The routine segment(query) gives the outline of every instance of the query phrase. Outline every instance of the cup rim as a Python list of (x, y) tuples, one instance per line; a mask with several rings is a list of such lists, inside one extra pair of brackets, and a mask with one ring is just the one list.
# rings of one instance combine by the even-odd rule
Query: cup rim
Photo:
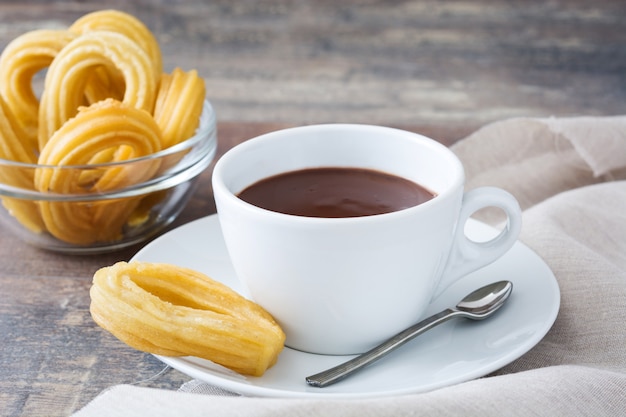
[[(446, 146), (433, 139), (418, 133), (391, 127), (365, 124), (331, 123), (299, 126), (282, 129), (266, 133), (247, 140), (230, 149), (217, 160), (212, 175), (212, 183), (214, 195), (220, 194), (228, 201), (247, 211), (278, 220), (288, 218), (292, 221), (319, 223), (323, 222), (342, 223), (372, 221), (372, 219), (389, 218), (407, 215), (416, 211), (422, 211), (453, 194), (458, 187), (463, 186), (465, 179), (463, 165), (456, 155)], [(224, 181), (223, 174), (226, 165), (239, 154), (257, 146), (259, 142), (270, 140), (278, 140), (282, 137), (291, 135), (294, 131), (325, 130), (327, 129), (365, 129), (411, 136), (438, 151), (446, 153), (450, 160), (454, 162), (459, 173), (453, 183), (437, 194), (435, 198), (417, 205), (396, 211), (386, 213), (364, 216), (330, 218), (302, 216), (277, 212), (256, 206), (241, 199), (233, 192), (229, 188)]]

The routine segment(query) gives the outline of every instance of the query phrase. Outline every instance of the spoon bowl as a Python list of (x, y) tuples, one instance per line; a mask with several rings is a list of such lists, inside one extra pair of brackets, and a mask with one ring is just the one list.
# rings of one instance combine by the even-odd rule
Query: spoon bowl
[(475, 320), (482, 320), (488, 317), (494, 313), (505, 303), (512, 291), (514, 285), (509, 281), (499, 281), (480, 288), (467, 295), (456, 305), (456, 309), (466, 314), (466, 317)]

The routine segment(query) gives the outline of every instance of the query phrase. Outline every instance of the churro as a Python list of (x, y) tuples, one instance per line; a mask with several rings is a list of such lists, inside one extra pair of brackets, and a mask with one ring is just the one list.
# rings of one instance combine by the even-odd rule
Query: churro
[(263, 308), (240, 295), (228, 287), (197, 271), (168, 264), (161, 264), (135, 261), (130, 263), (121, 262), (99, 270), (95, 273), (90, 293), (91, 299), (90, 312), (96, 323), (133, 348), (150, 353), (171, 356), (194, 356), (210, 360), (242, 374), (260, 376), (275, 363), (284, 345), (285, 336), (281, 328)]
[(205, 80), (198, 76), (197, 71), (193, 70), (186, 72), (177, 67), (171, 74), (162, 74), (154, 111), (154, 116), (163, 133), (164, 148), (172, 146), (192, 136), (197, 128), (202, 110), (205, 93)]
[[(101, 10), (84, 15), (75, 21), (68, 29), (71, 33), (82, 34), (97, 31), (107, 31), (119, 33), (126, 36), (135, 42), (146, 52), (152, 63), (154, 73), (159, 75), (162, 71), (162, 56), (159, 44), (151, 31), (137, 18), (127, 13), (116, 10)], [(122, 74), (112, 69), (99, 68), (95, 70), (85, 88), (85, 94), (90, 104), (109, 97), (122, 99), (124, 90), (124, 80)]]
[[(33, 163), (34, 155), (26, 149), (21, 138), (25, 134), (17, 122), (9, 107), (5, 103), (2, 97), (0, 97), (0, 159), (16, 162), (18, 164), (8, 164), (4, 163), (0, 165), (0, 182), (16, 188), (30, 190), (34, 189), (33, 182), (34, 172), (28, 166), (20, 163)], [(37, 202), (8, 197), (2, 197), (2, 203), (9, 213), (13, 216), (25, 227), (34, 232), (38, 233), (45, 229), (39, 210)]]
[(108, 68), (113, 66), (120, 71), (124, 79), (125, 89), (122, 101), (127, 105), (152, 112), (156, 95), (156, 90), (160, 74), (156, 73), (148, 55), (138, 44), (126, 36), (115, 32), (103, 31), (95, 31), (82, 34), (68, 44), (60, 51), (52, 62), (47, 73), (39, 109), (39, 147), (43, 148), (54, 132), (76, 113), (83, 100), (84, 87), (90, 71), (96, 68)]
[[(43, 148), (37, 162), (44, 167), (37, 168), (34, 179), (35, 188), (42, 192), (72, 195), (104, 193), (146, 181), (159, 169), (158, 161), (150, 160), (130, 165), (108, 165), (105, 169), (93, 164), (93, 170), (75, 170), (66, 166), (87, 165), (104, 152), (118, 162), (152, 154), (161, 150), (161, 132), (149, 112), (109, 99), (81, 109), (77, 115), (63, 124), (53, 135)], [(40, 208), (47, 230), (56, 237), (66, 242), (78, 244), (87, 244), (97, 241), (110, 241), (119, 238), (128, 217), (140, 200), (129, 197), (121, 200), (90, 202), (40, 202)]]
[(12, 40), (6, 47), (0, 56), (0, 93), (13, 112), (18, 122), (27, 135), (24, 139), (33, 152), (38, 149), (37, 134), (39, 100), (33, 88), (33, 77), (40, 71), (48, 67), (60, 50), (76, 37), (77, 35), (66, 30), (44, 30), (28, 32)]

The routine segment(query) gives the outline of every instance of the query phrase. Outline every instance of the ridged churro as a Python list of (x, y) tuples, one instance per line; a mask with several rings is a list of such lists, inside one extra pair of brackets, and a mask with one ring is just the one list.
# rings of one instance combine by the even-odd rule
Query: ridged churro
[(228, 287), (197, 271), (172, 265), (134, 261), (130, 263), (121, 262), (99, 270), (95, 273), (90, 293), (91, 299), (90, 312), (96, 323), (133, 348), (155, 354), (170, 356), (194, 356), (207, 359), (243, 374), (260, 376), (275, 363), (284, 345), (285, 336), (281, 328), (263, 308), (240, 295)]
[(49, 30), (45, 29), (28, 32), (12, 40), (6, 47), (0, 56), (0, 94), (11, 109), (17, 121), (24, 130), (26, 134), (25, 140), (33, 152), (38, 149), (37, 138), (38, 116), (39, 101), (32, 85), (35, 74), (48, 67), (56, 56), (68, 43), (74, 39), (77, 35), (66, 30)]
[[(115, 10), (101, 10), (84, 15), (75, 21), (67, 30), (72, 33), (81, 34), (97, 31), (107, 31), (119, 33), (134, 41), (146, 52), (152, 63), (154, 74), (162, 74), (162, 56), (160, 47), (152, 32), (138, 19), (130, 14)], [(98, 68), (92, 75), (85, 89), (85, 94), (90, 104), (105, 98), (113, 97), (122, 100), (125, 85), (123, 77), (117, 70)]]
[[(0, 159), (22, 163), (34, 163), (34, 155), (23, 145), (22, 136), (26, 134), (20, 127), (10, 109), (0, 95)], [(2, 197), (2, 204), (19, 222), (31, 231), (38, 233), (44, 230), (45, 226), (41, 217), (37, 202), (8, 197)], [(19, 164), (1, 164), (0, 169), (0, 182), (19, 189), (34, 190), (33, 182), (34, 172), (27, 165)]]
[[(78, 172), (66, 166), (87, 165), (104, 152), (118, 162), (152, 154), (161, 150), (161, 132), (151, 115), (145, 111), (110, 99), (81, 109), (77, 115), (62, 125), (53, 135), (43, 148), (38, 163), (47, 167), (37, 168), (34, 179), (35, 189), (45, 192), (71, 195), (82, 194), (103, 193), (146, 181), (159, 169), (158, 161), (148, 160), (143, 164), (111, 166), (103, 169), (94, 164), (92, 172), (82, 169)], [(98, 241), (109, 241), (118, 239), (130, 214), (139, 202), (138, 198), (127, 198), (114, 201), (85, 203), (71, 202), (40, 202), (40, 208), (47, 230), (56, 237), (66, 242), (78, 244), (86, 244)]]
[(193, 70), (186, 72), (177, 67), (171, 74), (162, 74), (154, 111), (154, 116), (163, 133), (164, 147), (170, 147), (192, 136), (197, 128), (203, 105), (205, 94), (205, 81), (197, 75), (197, 71)]
[(160, 74), (155, 71), (149, 56), (138, 44), (126, 36), (115, 32), (101, 31), (83, 33), (65, 46), (57, 55), (51, 64), (46, 75), (39, 111), (39, 147), (43, 148), (50, 137), (69, 119), (74, 116), (83, 102), (84, 90), (90, 71), (96, 68), (109, 68), (113, 66), (123, 74), (125, 89), (122, 101), (127, 105), (152, 112), (156, 95), (156, 90)]

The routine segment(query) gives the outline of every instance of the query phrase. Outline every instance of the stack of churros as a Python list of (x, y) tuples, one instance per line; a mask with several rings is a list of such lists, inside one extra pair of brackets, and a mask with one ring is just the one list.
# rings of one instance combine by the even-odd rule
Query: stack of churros
[[(31, 169), (13, 169), (10, 163), (0, 166), (0, 181), (12, 187), (44, 193), (76, 195), (110, 192), (144, 182), (164, 169), (155, 162), (134, 170), (124, 166), (124, 162), (156, 153), (192, 137), (198, 127), (205, 96), (205, 81), (193, 70), (187, 72), (177, 68), (170, 73), (163, 72), (160, 47), (150, 30), (140, 21), (131, 15), (116, 10), (104, 10), (84, 15), (65, 30), (37, 30), (23, 34), (8, 44), (0, 56), (0, 159), (31, 165)], [(93, 201), (87, 204), (76, 201), (54, 202), (20, 200), (12, 197), (2, 197), (3, 205), (22, 225), (35, 232), (46, 232), (69, 244), (88, 245), (98, 242), (111, 242), (121, 238), (125, 227), (138, 224), (137, 207), (145, 214), (146, 206), (137, 198), (107, 202)], [(38, 95), (33, 89), (33, 79), (41, 70), (47, 70), (42, 91)], [(68, 167), (81, 165), (81, 173)], [(159, 202), (149, 196), (144, 200)]]

